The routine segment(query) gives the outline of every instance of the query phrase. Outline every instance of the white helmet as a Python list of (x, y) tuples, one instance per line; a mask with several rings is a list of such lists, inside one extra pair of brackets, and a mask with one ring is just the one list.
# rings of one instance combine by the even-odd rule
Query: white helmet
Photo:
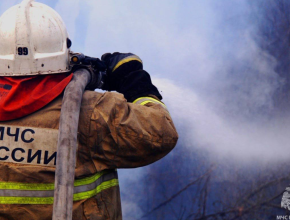
[(50, 74), (66, 72), (70, 72), (69, 61), (70, 45), (71, 45), (65, 25), (58, 13), (51, 8), (41, 3), (37, 3), (32, 0), (23, 0), (23, 2), (7, 10), (0, 18), (0, 76), (18, 76), (29, 75)]

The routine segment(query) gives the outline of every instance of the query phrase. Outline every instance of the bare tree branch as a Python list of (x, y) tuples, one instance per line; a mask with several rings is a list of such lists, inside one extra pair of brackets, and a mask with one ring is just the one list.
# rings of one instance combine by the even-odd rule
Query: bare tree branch
[(168, 199), (157, 206), (148, 212), (140, 218), (138, 219), (141, 219), (148, 216), (149, 215), (155, 211), (166, 205), (170, 202), (175, 198), (181, 194), (181, 193), (185, 191), (191, 186), (195, 184), (201, 180), (209, 175), (210, 175), (210, 174), (214, 169), (213, 165), (210, 169), (201, 176), (197, 178), (197, 179), (190, 183), (173, 195)]

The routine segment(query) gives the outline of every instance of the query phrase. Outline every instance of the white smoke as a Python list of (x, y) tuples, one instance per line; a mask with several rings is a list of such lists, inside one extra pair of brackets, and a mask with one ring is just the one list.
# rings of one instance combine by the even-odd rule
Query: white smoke
[[(259, 48), (254, 39), (256, 33), (255, 24), (250, 22), (250, 18), (247, 14), (249, 7), (245, 1), (226, 1), (222, 2), (208, 1), (197, 2), (173, 1), (169, 4), (166, 0), (139, 2), (129, 0), (119, 1), (85, 1), (90, 11), (85, 45), (84, 52), (88, 54), (100, 57), (103, 53), (116, 51), (127, 52), (131, 51), (139, 55), (144, 60), (144, 67), (152, 76), (170, 107), (171, 114), (178, 128), (186, 127), (181, 131), (187, 133), (179, 135), (187, 142), (188, 150), (192, 150), (196, 147), (203, 147), (221, 155), (231, 155), (234, 159), (249, 160), (253, 158), (274, 159), (284, 158), (287, 147), (287, 127), (286, 120), (273, 119), (269, 121), (253, 120), (253, 111), (256, 119), (265, 117), (258, 112), (269, 112), (273, 109), (272, 96), (275, 91), (282, 82), (274, 71), (276, 62), (273, 58)], [(280, 131), (279, 127), (284, 127), (285, 132)]]
[(290, 141), (290, 136), (288, 134), (290, 127), (290, 118), (277, 119), (262, 121), (235, 120), (231, 118), (231, 120), (224, 115), (213, 109), (211, 104), (207, 103), (192, 89), (177, 86), (174, 82), (167, 79), (155, 79), (154, 81), (167, 97), (165, 101), (170, 111), (174, 121), (178, 121), (177, 126), (185, 126), (186, 128), (180, 136), (185, 139), (185, 147), (189, 150), (193, 150), (197, 147), (205, 148), (211, 152), (214, 157), (229, 157), (236, 161), (250, 162), (251, 160), (258, 161), (269, 161), (276, 162), (280, 160), (285, 160), (289, 158), (289, 153), (287, 153), (288, 144)]

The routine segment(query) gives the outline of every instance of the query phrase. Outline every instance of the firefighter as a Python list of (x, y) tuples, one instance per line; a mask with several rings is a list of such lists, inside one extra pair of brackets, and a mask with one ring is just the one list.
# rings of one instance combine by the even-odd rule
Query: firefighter
[[(23, 2), (7, 10), (0, 18), (0, 174), (0, 219), (12, 219), (47, 220), (52, 218), (53, 204), (54, 181), (57, 153), (57, 144), (59, 121), (63, 95), (63, 91), (70, 81), (73, 75), (70, 70), (69, 59), (71, 42), (64, 24), (60, 16), (52, 9), (46, 5), (29, 0)], [(129, 53), (107, 53), (101, 57), (107, 68), (107, 78), (103, 88), (109, 92), (102, 93), (91, 91), (86, 91), (83, 96), (79, 121), (77, 159), (75, 173), (73, 219), (89, 219), (94, 220), (107, 219), (122, 220), (120, 195), (116, 168), (133, 168), (148, 165), (160, 159), (170, 152), (176, 144), (178, 137), (174, 124), (158, 90), (152, 83), (149, 75), (143, 68), (141, 59), (136, 55)]]

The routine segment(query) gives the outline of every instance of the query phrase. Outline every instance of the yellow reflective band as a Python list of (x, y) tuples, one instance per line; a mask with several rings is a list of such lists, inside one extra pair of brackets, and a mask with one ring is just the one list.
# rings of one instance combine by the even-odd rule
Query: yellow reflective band
[(129, 56), (119, 61), (116, 65), (112, 71), (113, 72), (119, 67), (123, 64), (134, 60), (137, 61), (141, 62), (142, 64), (142, 60), (137, 56), (136, 55), (132, 56)]
[(53, 204), (53, 197), (0, 197), (0, 204), (30, 204), (34, 205), (39, 204), (43, 205), (46, 204)]
[(0, 189), (8, 190), (34, 190), (39, 191), (50, 190), (54, 190), (54, 184), (30, 184), (18, 183), (4, 182), (0, 182)]
[(132, 102), (134, 103), (142, 105), (144, 105), (148, 103), (157, 103), (163, 105), (165, 107), (167, 106), (163, 103), (151, 97), (141, 97)]
[(111, 180), (104, 182), (98, 186), (94, 189), (89, 191), (75, 194), (73, 196), (74, 201), (76, 201), (90, 198), (94, 196), (102, 191), (107, 189), (111, 187), (119, 185), (118, 179), (114, 179), (112, 180)]
[(148, 103), (153, 103), (150, 101), (143, 101), (145, 102), (141, 102), (140, 105), (144, 106), (145, 105)]
[(88, 177), (81, 179), (76, 179), (74, 183), (74, 187), (75, 186), (87, 185), (90, 184), (94, 182), (98, 179), (103, 175), (110, 172), (106, 171), (103, 171), (101, 172), (96, 174), (90, 177)]
[[(0, 182), (0, 204), (53, 204), (54, 184), (50, 183), (48, 184), (22, 183)], [(109, 188), (118, 185), (118, 176), (116, 170), (105, 170), (92, 176), (76, 180), (74, 184), (74, 201), (90, 198), (101, 192), (101, 191)]]
[[(54, 185), (53, 183), (47, 184), (39, 184), (29, 183), (31, 184), (25, 183), (20, 183), (4, 182), (0, 182), (0, 189), (19, 190), (34, 190), (39, 191), (54, 190)], [(98, 173), (90, 177), (88, 177), (81, 179), (76, 179), (74, 183), (74, 186), (88, 185), (94, 182), (98, 179), (103, 175), (107, 173), (108, 173), (108, 171), (104, 171), (99, 173)]]
[[(0, 204), (53, 204), (54, 198), (52, 197), (0, 197)], [(101, 184), (94, 189), (86, 192), (78, 193), (73, 195), (73, 201), (77, 201), (90, 198), (103, 191), (114, 186), (118, 186), (119, 184), (118, 179), (112, 179)]]

